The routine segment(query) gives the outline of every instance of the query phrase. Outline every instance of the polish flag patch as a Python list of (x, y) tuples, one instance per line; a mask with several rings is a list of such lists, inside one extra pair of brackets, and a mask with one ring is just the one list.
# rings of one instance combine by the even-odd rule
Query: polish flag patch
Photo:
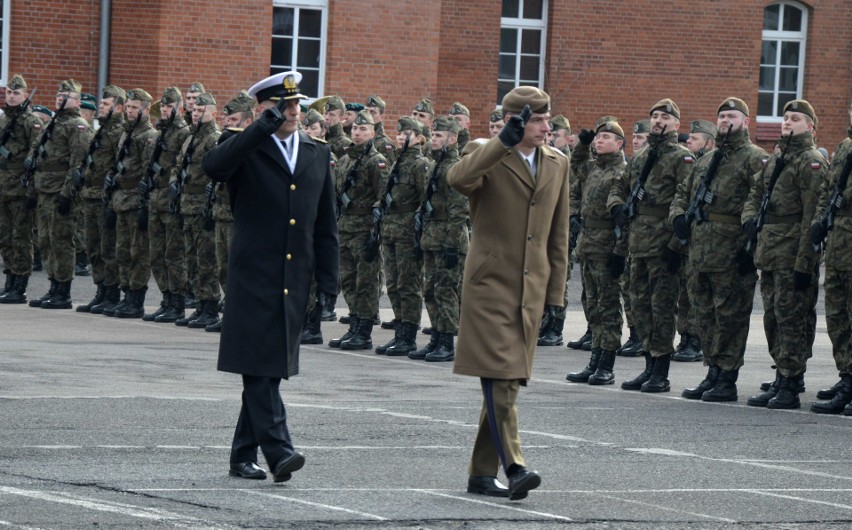
[(769, 159), (767, 158), (763, 158), (761, 161), (762, 164), (765, 165), (767, 164)]
[(79, 124), (76, 126), (78, 130), (85, 130), (89, 128), (85, 125)]
[(820, 169), (821, 166), (819, 162), (812, 162), (810, 165), (811, 169)]
[(684, 156), (683, 159), (684, 163), (688, 164), (692, 164), (694, 162), (694, 158), (691, 156)]
[(386, 151), (392, 151), (393, 149), (393, 145), (389, 144), (387, 144), (386, 147)]
[(387, 167), (386, 163), (382, 162), (379, 162), (378, 164), (378, 168), (381, 169), (385, 169)]

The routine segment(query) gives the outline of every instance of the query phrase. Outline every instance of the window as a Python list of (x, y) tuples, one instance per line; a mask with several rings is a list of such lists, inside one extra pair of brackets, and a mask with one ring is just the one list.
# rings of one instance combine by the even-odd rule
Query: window
[(497, 103), (500, 104), (504, 95), (519, 85), (530, 85), (543, 88), (544, 70), (544, 57), (546, 42), (547, 0), (502, 0), (502, 9), (497, 96)]
[(270, 75), (290, 70), (298, 70), (303, 76), (299, 91), (312, 98), (316, 98), (321, 95), (324, 85), (324, 71), (328, 5), (327, 0), (304, 0), (282, 1), (275, 0), (273, 6), (272, 41)]
[(8, 81), (9, 41), (9, 28), (10, 4), (10, 0), (0, 0), (0, 29), (0, 85), (5, 86)]
[(802, 91), (808, 11), (798, 3), (783, 1), (767, 6), (764, 10), (759, 85), (758, 108), (758, 116), (762, 122), (782, 122), (784, 105), (791, 100), (802, 98)]

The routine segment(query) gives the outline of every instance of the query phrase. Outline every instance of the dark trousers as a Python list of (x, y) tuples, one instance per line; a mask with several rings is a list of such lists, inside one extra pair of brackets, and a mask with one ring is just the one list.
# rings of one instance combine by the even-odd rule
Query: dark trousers
[(280, 378), (274, 378), (243, 375), (242, 405), (233, 440), (230, 459), (231, 463), (257, 462), (257, 450), (259, 446), (271, 470), (279, 461), (292, 455), (294, 450), (286, 423), (286, 412), (279, 390)]

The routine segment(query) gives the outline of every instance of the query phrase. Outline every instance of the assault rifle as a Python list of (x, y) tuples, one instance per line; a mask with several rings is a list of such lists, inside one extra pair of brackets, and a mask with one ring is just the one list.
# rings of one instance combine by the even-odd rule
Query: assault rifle
[(395, 162), (388, 180), (376, 215), (374, 215), (374, 223), (371, 232), (371, 242), (375, 240), (375, 245), (381, 242), (381, 234), (384, 217), (389, 211), (393, 203), (392, 190), (399, 183), (400, 162), (403, 153), (407, 151), (409, 147), (409, 138), (406, 137), (403, 148), (399, 156)]
[(357, 176), (357, 172), (364, 157), (370, 150), (372, 146), (372, 139), (366, 143), (365, 149), (356, 161), (348, 173), (346, 179), (343, 184), (340, 191), (337, 196), (337, 219), (339, 220), (343, 213), (348, 209), (351, 199), (347, 193), (354, 187)]
[(434, 207), (431, 201), (433, 195), (436, 190), (440, 166), (447, 154), (446, 146), (441, 149), (441, 152), (428, 182), (425, 199), (420, 208), (415, 215), (414, 220), (414, 246), (415, 252), (418, 256), (422, 256), (423, 251), (421, 245), (422, 234), (426, 223), (434, 210)]
[(190, 176), (188, 172), (189, 165), (191, 164), (195, 148), (195, 143), (199, 132), (203, 124), (203, 114), (199, 117), (195, 130), (192, 135), (182, 160), (180, 168), (178, 173), (177, 188), (176, 194), (172, 198), (170, 205), (170, 211), (174, 214), (180, 214), (180, 201), (183, 189), (185, 185), (189, 180)]
[(765, 224), (769, 202), (773, 193), (777, 181), (787, 162), (786, 157), (790, 143), (790, 138), (788, 135), (784, 150), (776, 160), (774, 168), (768, 184), (765, 190), (756, 216), (754, 237), (749, 237), (746, 243), (745, 251), (750, 254), (753, 254), (756, 248), (757, 240), (757, 235)]
[(178, 108), (174, 106), (171, 111), (170, 116), (160, 131), (150, 163), (143, 178), (145, 185), (143, 186), (144, 192), (140, 193), (139, 202), (140, 210), (147, 211), (150, 191), (157, 188), (155, 177), (159, 176), (163, 169), (159, 160), (167, 146), (165, 142), (166, 136), (176, 117)]
[[(829, 198), (825, 215), (820, 223), (822, 226), (822, 233), (827, 236), (827, 233), (833, 229), (835, 218), (839, 209), (843, 208), (846, 202), (843, 197), (844, 192), (847, 186), (849, 176), (852, 171), (852, 151), (847, 156), (843, 167), (837, 181), (832, 194)], [(825, 235), (820, 243), (813, 243), (814, 252), (819, 252), (825, 239)]]
[(216, 194), (216, 189), (217, 183), (210, 181), (205, 187), (205, 202), (202, 208), (203, 228), (209, 231), (215, 227), (215, 221), (213, 217), (213, 211), (214, 203), (217, 197)]
[(11, 153), (6, 146), (7, 142), (12, 138), (18, 117), (25, 112), (31, 103), (32, 97), (37, 92), (35, 88), (30, 95), (19, 105), (19, 109), (9, 121), (0, 136), (0, 157), (8, 161), (11, 157)]
[(104, 214), (105, 224), (110, 228), (115, 227), (116, 217), (116, 213), (109, 205), (114, 191), (118, 186), (117, 178), (124, 174), (126, 168), (123, 162), (129, 151), (133, 133), (140, 122), (142, 117), (141, 110), (131, 127), (127, 129), (125, 138), (120, 148), (115, 162), (112, 169), (107, 174), (104, 180), (102, 201), (104, 206)]
[[(698, 188), (690, 204), (685, 213), (685, 219), (688, 228), (691, 228), (691, 223), (693, 219), (697, 225), (707, 220), (707, 214), (701, 209), (704, 204), (711, 205), (716, 198), (714, 193), (710, 191), (709, 187), (718, 170), (721, 160), (727, 156), (723, 151), (731, 132), (730, 126), (728, 130), (717, 149), (713, 153), (711, 160)], [(688, 244), (688, 239), (678, 239), (682, 245)]]
[(72, 179), (71, 198), (74, 199), (85, 184), (85, 174), (91, 167), (93, 160), (93, 155), (101, 146), (101, 139), (106, 129), (106, 125), (110, 120), (114, 112), (115, 104), (113, 104), (110, 109), (106, 117), (103, 125), (98, 130), (89, 145), (86, 156), (80, 166), (72, 171)]
[(35, 151), (35, 158), (24, 160), (24, 165), (25, 171), (21, 178), (21, 184), (23, 188), (28, 188), (31, 177), (34, 175), (37, 168), (38, 161), (45, 155), (46, 151), (45, 145), (52, 137), (56, 122), (60, 112), (64, 110), (69, 97), (63, 96), (62, 101), (58, 110), (53, 116), (40, 137), (38, 145)]
[[(630, 221), (638, 214), (638, 203), (645, 198), (645, 183), (659, 156), (659, 149), (663, 141), (663, 137), (668, 125), (664, 125), (661, 131), (659, 139), (657, 143), (649, 152), (644, 165), (637, 180), (630, 193), (624, 205), (627, 220)], [(615, 233), (617, 239), (621, 240), (623, 236), (623, 231), (621, 227), (616, 224)]]

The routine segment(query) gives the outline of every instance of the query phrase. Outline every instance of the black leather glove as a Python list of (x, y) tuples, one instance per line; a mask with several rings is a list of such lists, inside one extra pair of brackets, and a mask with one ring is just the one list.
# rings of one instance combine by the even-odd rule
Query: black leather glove
[(75, 188), (79, 190), (84, 186), (84, 180), (82, 171), (78, 168), (72, 171), (72, 183)]
[(683, 242), (689, 240), (689, 226), (686, 220), (685, 215), (679, 215), (673, 219), (672, 224), (673, 230), (677, 239)]
[(37, 205), (37, 198), (35, 197), (27, 197), (25, 205), (25, 209), (29, 211), (35, 209)]
[(607, 259), (606, 265), (611, 275), (615, 279), (619, 278), (624, 272), (626, 261), (625, 257), (611, 253)]
[(547, 331), (552, 323), (557, 317), (558, 312), (561, 310), (561, 306), (549, 305), (545, 305), (542, 319), (539, 332), (541, 334)]
[(627, 223), (627, 218), (624, 205), (616, 205), (611, 208), (610, 212), (614, 222), (619, 227), (623, 228)]
[(584, 145), (590, 145), (594, 139), (596, 135), (594, 131), (591, 131), (586, 129), (582, 129), (577, 135), (580, 142)]
[(369, 234), (366, 239), (364, 245), (364, 250), (363, 257), (368, 263), (372, 263), (378, 257), (379, 253), (380, 244), (379, 240), (375, 238), (372, 234)]
[(794, 290), (798, 291), (802, 291), (806, 289), (811, 285), (813, 275), (793, 270), (793, 284)]
[(754, 264), (753, 257), (743, 248), (738, 252), (737, 257), (737, 268), (740, 275), (746, 275), (755, 272), (756, 268)]
[(579, 215), (571, 215), (569, 219), (569, 233), (570, 237), (575, 239), (579, 236), (581, 229), (581, 219)]
[(286, 119), (282, 111), (287, 101), (282, 99), (276, 106), (268, 108), (262, 112), (257, 121), (258, 127), (268, 134), (271, 134), (278, 130), (281, 125)]
[(757, 238), (757, 231), (756, 222), (754, 219), (750, 219), (742, 225), (743, 231), (749, 241), (756, 242)]
[(56, 198), (57, 212), (61, 215), (66, 216), (70, 214), (71, 210), (71, 199), (66, 197), (59, 193)]
[(31, 172), (35, 169), (35, 160), (32, 158), (26, 158), (23, 162), (23, 166), (26, 171)]
[(147, 195), (150, 189), (149, 183), (147, 178), (144, 178), (138, 182), (137, 186), (138, 192), (142, 195)]
[(666, 267), (666, 271), (670, 274), (676, 274), (680, 268), (682, 264), (683, 257), (681, 255), (665, 246), (663, 249), (663, 258), (665, 262)]
[(824, 221), (813, 224), (810, 228), (810, 234), (811, 240), (814, 246), (817, 247), (821, 245), (827, 235), (827, 227)]
[(457, 267), (459, 263), (459, 251), (457, 248), (445, 247), (444, 246), (442, 255), (443, 263), (445, 269), (453, 269)]
[(104, 193), (109, 193), (116, 185), (116, 178), (114, 173), (110, 171), (105, 177), (104, 182), (103, 189)]
[(169, 183), (169, 187), (170, 197), (174, 200), (179, 199), (181, 194), (180, 190), (179, 181), (172, 181)]
[(525, 106), (520, 115), (511, 115), (507, 122), (498, 136), (502, 144), (507, 148), (511, 148), (521, 142), (524, 136), (525, 126), (532, 114), (529, 104)]
[(146, 232), (148, 231), (149, 212), (147, 208), (143, 208), (138, 211), (137, 216), (137, 227), (139, 231)]
[(111, 208), (107, 207), (104, 212), (104, 221), (105, 227), (111, 229), (115, 229), (117, 222), (117, 215), (115, 211)]

